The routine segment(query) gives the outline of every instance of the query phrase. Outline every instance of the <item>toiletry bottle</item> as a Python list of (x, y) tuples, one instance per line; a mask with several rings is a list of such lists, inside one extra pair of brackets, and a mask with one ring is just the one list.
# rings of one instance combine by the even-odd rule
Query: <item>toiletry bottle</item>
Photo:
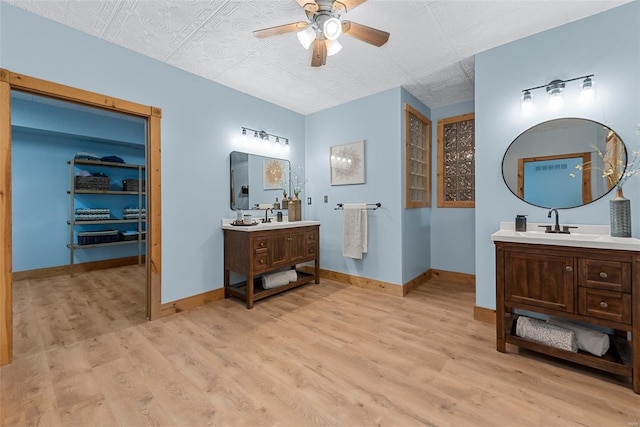
[(283, 213), (281, 212), (277, 212), (277, 222), (282, 222), (283, 220)]
[(243, 223), (244, 216), (243, 211), (242, 209), (237, 209), (236, 212), (236, 223)]
[(273, 209), (280, 209), (280, 203), (278, 199), (278, 197), (276, 197), (275, 202), (273, 205)]
[(516, 215), (515, 224), (515, 231), (526, 232), (527, 228), (527, 226), (526, 215)]

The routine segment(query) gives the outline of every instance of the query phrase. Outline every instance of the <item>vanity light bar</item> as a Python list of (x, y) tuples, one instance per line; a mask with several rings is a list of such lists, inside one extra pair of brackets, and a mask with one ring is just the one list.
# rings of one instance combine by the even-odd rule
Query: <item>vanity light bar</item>
[(569, 79), (562, 80), (558, 79), (552, 81), (546, 84), (528, 88), (522, 90), (521, 103), (522, 111), (526, 113), (531, 110), (533, 101), (533, 96), (531, 92), (535, 90), (544, 88), (550, 97), (550, 106), (558, 106), (561, 102), (561, 95), (566, 85), (566, 83), (578, 80), (582, 80), (581, 91), (581, 98), (587, 101), (593, 100), (593, 86), (594, 82), (592, 78), (595, 74), (590, 74)]
[(281, 145), (281, 139), (284, 143), (283, 147), (287, 152), (290, 148), (289, 139), (285, 137), (269, 133), (263, 130), (258, 130), (247, 127), (241, 127), (241, 133), (244, 138), (248, 138), (247, 131), (253, 132), (253, 138), (260, 141), (264, 141), (269, 142), (271, 141), (271, 137), (275, 138), (274, 143)]

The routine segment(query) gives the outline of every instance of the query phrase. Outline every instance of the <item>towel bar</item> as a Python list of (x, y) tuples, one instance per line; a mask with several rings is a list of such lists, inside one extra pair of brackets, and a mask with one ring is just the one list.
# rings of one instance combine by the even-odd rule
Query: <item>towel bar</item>
[[(367, 203), (366, 206), (367, 204), (366, 210), (375, 210), (381, 207), (381, 203), (379, 202), (377, 203)], [(337, 206), (339, 206), (333, 209), (335, 210), (343, 210), (344, 203), (337, 203)]]

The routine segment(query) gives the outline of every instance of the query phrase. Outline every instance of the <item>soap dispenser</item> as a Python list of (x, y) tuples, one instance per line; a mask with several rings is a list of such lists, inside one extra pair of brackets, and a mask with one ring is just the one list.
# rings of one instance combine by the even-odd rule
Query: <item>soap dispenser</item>
[(275, 202), (273, 205), (273, 209), (277, 209), (276, 210), (280, 209), (280, 203), (278, 199), (278, 197), (276, 197)]
[(526, 216), (528, 215), (516, 215), (515, 224), (515, 231), (524, 232), (528, 231), (527, 230), (527, 223)]

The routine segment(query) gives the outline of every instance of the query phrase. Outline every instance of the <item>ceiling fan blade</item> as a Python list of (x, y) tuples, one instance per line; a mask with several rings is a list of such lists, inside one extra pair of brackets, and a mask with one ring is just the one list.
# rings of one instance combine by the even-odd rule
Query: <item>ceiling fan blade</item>
[(348, 21), (342, 21), (342, 32), (345, 34), (365, 42), (379, 47), (385, 44), (388, 40), (390, 34), (387, 32), (363, 25)]
[(311, 65), (313, 67), (318, 67), (326, 64), (327, 51), (326, 44), (324, 38), (323, 40), (315, 39), (314, 44)]
[(302, 30), (307, 27), (308, 23), (307, 22), (299, 21), (299, 22), (282, 25), (253, 31), (253, 35), (258, 38), (265, 38), (274, 36), (290, 32), (298, 31)]
[(332, 7), (335, 9), (343, 9), (345, 13), (348, 12), (362, 4), (366, 2), (368, 0), (335, 0), (333, 3)]
[(299, 5), (305, 10), (309, 12), (316, 13), (319, 9), (319, 8), (318, 4), (311, 0), (296, 0)]

